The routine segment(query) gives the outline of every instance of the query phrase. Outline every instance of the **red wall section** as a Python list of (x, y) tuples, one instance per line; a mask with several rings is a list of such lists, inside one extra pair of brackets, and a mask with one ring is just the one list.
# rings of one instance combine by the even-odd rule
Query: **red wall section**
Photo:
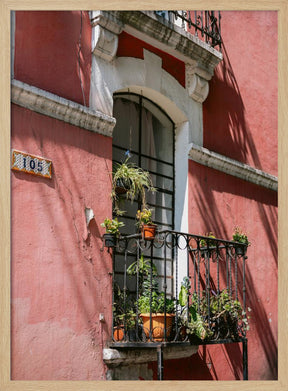
[(152, 46), (143, 41), (136, 38), (130, 35), (123, 31), (119, 36), (119, 42), (117, 54), (118, 57), (132, 57), (142, 59), (144, 59), (143, 49), (150, 51), (162, 58), (162, 68), (167, 72), (173, 76), (184, 88), (185, 86), (185, 64), (181, 61), (174, 57)]
[[(103, 228), (99, 227), (104, 218), (111, 215), (111, 204), (108, 197), (102, 194), (110, 194), (111, 186), (109, 175), (112, 169), (112, 140), (108, 138), (32, 112), (28, 110), (12, 105), (12, 147), (21, 151), (47, 158), (52, 160), (52, 179), (47, 179), (11, 170), (12, 211), (11, 209), (12, 251), (12, 380), (100, 380), (105, 378), (105, 369), (102, 359), (103, 345), (111, 332), (112, 283), (111, 279), (112, 263), (110, 255), (106, 251), (101, 253)], [(85, 216), (85, 207), (93, 208), (95, 216), (87, 230)], [(99, 323), (99, 313), (104, 313), (105, 323)]]
[[(248, 255), (246, 272), (247, 304), (252, 310), (250, 314), (250, 329), (247, 334), (248, 340), (248, 352), (249, 380), (256, 380), (277, 379), (277, 328), (278, 324), (277, 297), (278, 288), (277, 281), (277, 193), (190, 161), (189, 166), (189, 233), (204, 234), (212, 231), (217, 238), (231, 239), (233, 230), (236, 225), (240, 226), (248, 235), (251, 244), (248, 248), (247, 255)], [(204, 374), (206, 379), (210, 378), (224, 380), (242, 378), (242, 345), (236, 345), (206, 347), (205, 359), (199, 357), (191, 358), (187, 365), (191, 368), (190, 376), (187, 368), (187, 375), (194, 379), (198, 379), (199, 374)], [(168, 376), (176, 375), (167, 369)], [(204, 356), (200, 349), (200, 355)]]
[(204, 146), (211, 150), (249, 164), (277, 176), (277, 66), (277, 12), (263, 12), (235, 11), (231, 12), (222, 12), (221, 27), (221, 32), (223, 39), (223, 53), (224, 59), (217, 67), (213, 78), (209, 83), (210, 91), (207, 99), (203, 105), (204, 129)]
[[(68, 99), (84, 105), (84, 100), (82, 90), (82, 86), (84, 93), (86, 106), (89, 106), (89, 101), (91, 66), (91, 27), (88, 12), (75, 11), (71, 12), (37, 11), (17, 11), (16, 16), (15, 49), (14, 70), (14, 77), (19, 80)], [(81, 44), (81, 50), (79, 50)]]

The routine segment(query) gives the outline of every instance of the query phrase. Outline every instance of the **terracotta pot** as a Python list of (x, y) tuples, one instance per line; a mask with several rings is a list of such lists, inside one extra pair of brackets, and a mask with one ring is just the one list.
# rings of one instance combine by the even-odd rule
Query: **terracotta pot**
[(153, 240), (155, 238), (157, 227), (157, 225), (153, 224), (144, 224), (142, 227), (142, 235), (145, 240)]
[(115, 341), (123, 341), (124, 339), (124, 326), (115, 326), (113, 332), (113, 337)]
[[(164, 313), (154, 313), (151, 315), (152, 321), (152, 330), (151, 328), (152, 336), (154, 341), (163, 341), (164, 339), (165, 318)], [(148, 313), (141, 313), (140, 316), (142, 319), (144, 332), (145, 332), (146, 337), (150, 338), (150, 314)], [(173, 314), (166, 314), (166, 337), (169, 337), (171, 333), (172, 325), (175, 315)]]

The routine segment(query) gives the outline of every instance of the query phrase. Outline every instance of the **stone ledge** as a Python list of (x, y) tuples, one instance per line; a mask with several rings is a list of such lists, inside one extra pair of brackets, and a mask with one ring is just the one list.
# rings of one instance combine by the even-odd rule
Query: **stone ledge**
[(65, 122), (84, 129), (107, 136), (112, 137), (113, 129), (116, 123), (116, 119), (98, 111), (92, 110), (82, 105), (48, 92), (14, 79), (11, 83), (11, 101), (13, 103), (36, 112)]
[(211, 168), (224, 172), (228, 174), (242, 179), (275, 191), (279, 190), (278, 189), (278, 179), (277, 177), (255, 168), (217, 153), (211, 151), (206, 148), (193, 144), (191, 146), (189, 153), (189, 158), (196, 162)]
[[(155, 349), (148, 349), (142, 348), (132, 349), (128, 350), (128, 349), (123, 350), (111, 348), (103, 348), (103, 360), (108, 367), (116, 367), (120, 365), (123, 366), (135, 364), (139, 364), (157, 361), (157, 350), (155, 345)], [(198, 346), (183, 346), (168, 346), (163, 348), (163, 356), (164, 360), (175, 359), (187, 358), (195, 354), (198, 350)]]

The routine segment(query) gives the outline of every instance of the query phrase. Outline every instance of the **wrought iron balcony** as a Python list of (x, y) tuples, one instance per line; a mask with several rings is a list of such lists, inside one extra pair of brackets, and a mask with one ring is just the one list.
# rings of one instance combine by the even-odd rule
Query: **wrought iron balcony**
[(183, 29), (198, 37), (214, 48), (214, 47), (221, 51), (221, 45), (222, 41), (221, 36), (221, 15), (220, 11), (155, 11), (156, 15), (162, 17), (172, 23), (177, 25)]
[[(203, 344), (241, 342), (246, 341), (247, 318), (246, 309), (245, 268), (247, 245), (232, 241), (168, 230), (157, 232), (155, 239), (146, 240), (139, 234), (120, 237), (113, 251), (114, 272), (113, 276), (114, 292), (112, 346), (117, 348), (132, 347), (145, 347), (162, 344)], [(155, 323), (161, 312), (163, 315), (162, 324)]]

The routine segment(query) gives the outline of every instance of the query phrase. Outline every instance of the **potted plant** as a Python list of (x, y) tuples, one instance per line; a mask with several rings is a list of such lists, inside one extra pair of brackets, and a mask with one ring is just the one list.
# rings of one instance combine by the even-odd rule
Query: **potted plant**
[(147, 338), (151, 338), (155, 341), (162, 341), (164, 337), (165, 321), (166, 323), (166, 337), (170, 337), (173, 320), (175, 316), (175, 300), (172, 298), (165, 297), (164, 292), (159, 292), (157, 279), (158, 275), (157, 268), (150, 259), (144, 259), (143, 253), (138, 260), (134, 262), (128, 267), (127, 272), (128, 275), (137, 275), (139, 291), (139, 296), (135, 304), (137, 312), (138, 311), (143, 327), (144, 332)]
[(120, 210), (120, 198), (121, 194), (126, 194), (126, 198), (132, 202), (139, 197), (141, 203), (145, 206), (146, 202), (145, 191), (150, 191), (155, 192), (156, 190), (153, 186), (152, 180), (150, 175), (148, 171), (144, 170), (133, 163), (128, 161), (130, 158), (129, 154), (123, 163), (117, 163), (114, 165), (111, 197), (114, 202), (114, 210), (117, 215), (122, 215), (124, 212)]
[(134, 343), (137, 339), (136, 334), (136, 314), (133, 309), (129, 309), (128, 307), (124, 313), (115, 316), (116, 324), (114, 328), (114, 340), (119, 341), (120, 341), (124, 340), (125, 334), (129, 341), (133, 341)]
[[(182, 326), (185, 330), (185, 337), (187, 334), (191, 344), (196, 344), (205, 341), (221, 339), (230, 337), (233, 340), (237, 340), (241, 332), (249, 329), (248, 320), (246, 314), (243, 310), (240, 302), (232, 298), (226, 288), (217, 294), (212, 291), (209, 297), (209, 306), (206, 292), (200, 297), (195, 291), (192, 295), (190, 293), (190, 284), (189, 279), (185, 277), (181, 285), (178, 302), (181, 307), (181, 314), (180, 319)], [(182, 311), (184, 306), (188, 311)], [(191, 298), (189, 304), (189, 298), (190, 294)], [(208, 308), (210, 317), (208, 317)]]
[(113, 219), (105, 218), (104, 222), (100, 225), (106, 229), (106, 233), (103, 235), (104, 245), (106, 247), (115, 247), (116, 245), (117, 238), (118, 238), (120, 234), (119, 229), (125, 225), (123, 222), (119, 221), (118, 222), (118, 218)]
[(126, 340), (132, 341), (136, 341), (136, 314), (135, 312), (134, 297), (131, 301), (131, 297), (127, 297), (127, 292), (126, 295), (126, 299), (123, 291), (116, 282), (114, 282), (113, 301), (113, 340), (119, 342)]
[(159, 292), (157, 278), (158, 274), (155, 265), (152, 269), (152, 276), (150, 268), (144, 279), (141, 289), (141, 293), (136, 303), (136, 308), (138, 308), (146, 337), (151, 338), (155, 341), (163, 341), (165, 334), (165, 324), (166, 326), (166, 338), (170, 336), (172, 328), (173, 320), (175, 316), (175, 299), (166, 297), (164, 292)]
[(167, 339), (170, 336), (172, 328), (173, 320), (175, 316), (175, 300), (167, 297), (166, 298), (164, 292), (152, 291), (150, 298), (150, 292), (144, 292), (138, 299), (138, 308), (143, 325), (144, 332), (146, 337), (150, 338), (152, 336), (153, 341), (161, 341), (164, 339), (165, 329), (165, 319), (166, 321), (166, 335)]
[(136, 215), (137, 223), (138, 226), (141, 230), (143, 239), (148, 240), (153, 240), (155, 237), (157, 229), (157, 225), (153, 223), (152, 218), (152, 210), (147, 208), (145, 208), (141, 210), (138, 210)]
[(218, 293), (218, 295), (212, 292), (210, 299), (210, 314), (214, 329), (217, 333), (217, 338), (225, 338), (229, 337), (236, 341), (239, 335), (240, 326), (246, 330), (249, 330), (248, 320), (240, 302), (236, 299), (233, 299), (227, 290), (225, 289)]
[(250, 244), (246, 233), (244, 233), (240, 227), (235, 227), (234, 230), (233, 234), (232, 239), (234, 242), (238, 242), (234, 246), (236, 254), (242, 256), (246, 254), (247, 248)]

